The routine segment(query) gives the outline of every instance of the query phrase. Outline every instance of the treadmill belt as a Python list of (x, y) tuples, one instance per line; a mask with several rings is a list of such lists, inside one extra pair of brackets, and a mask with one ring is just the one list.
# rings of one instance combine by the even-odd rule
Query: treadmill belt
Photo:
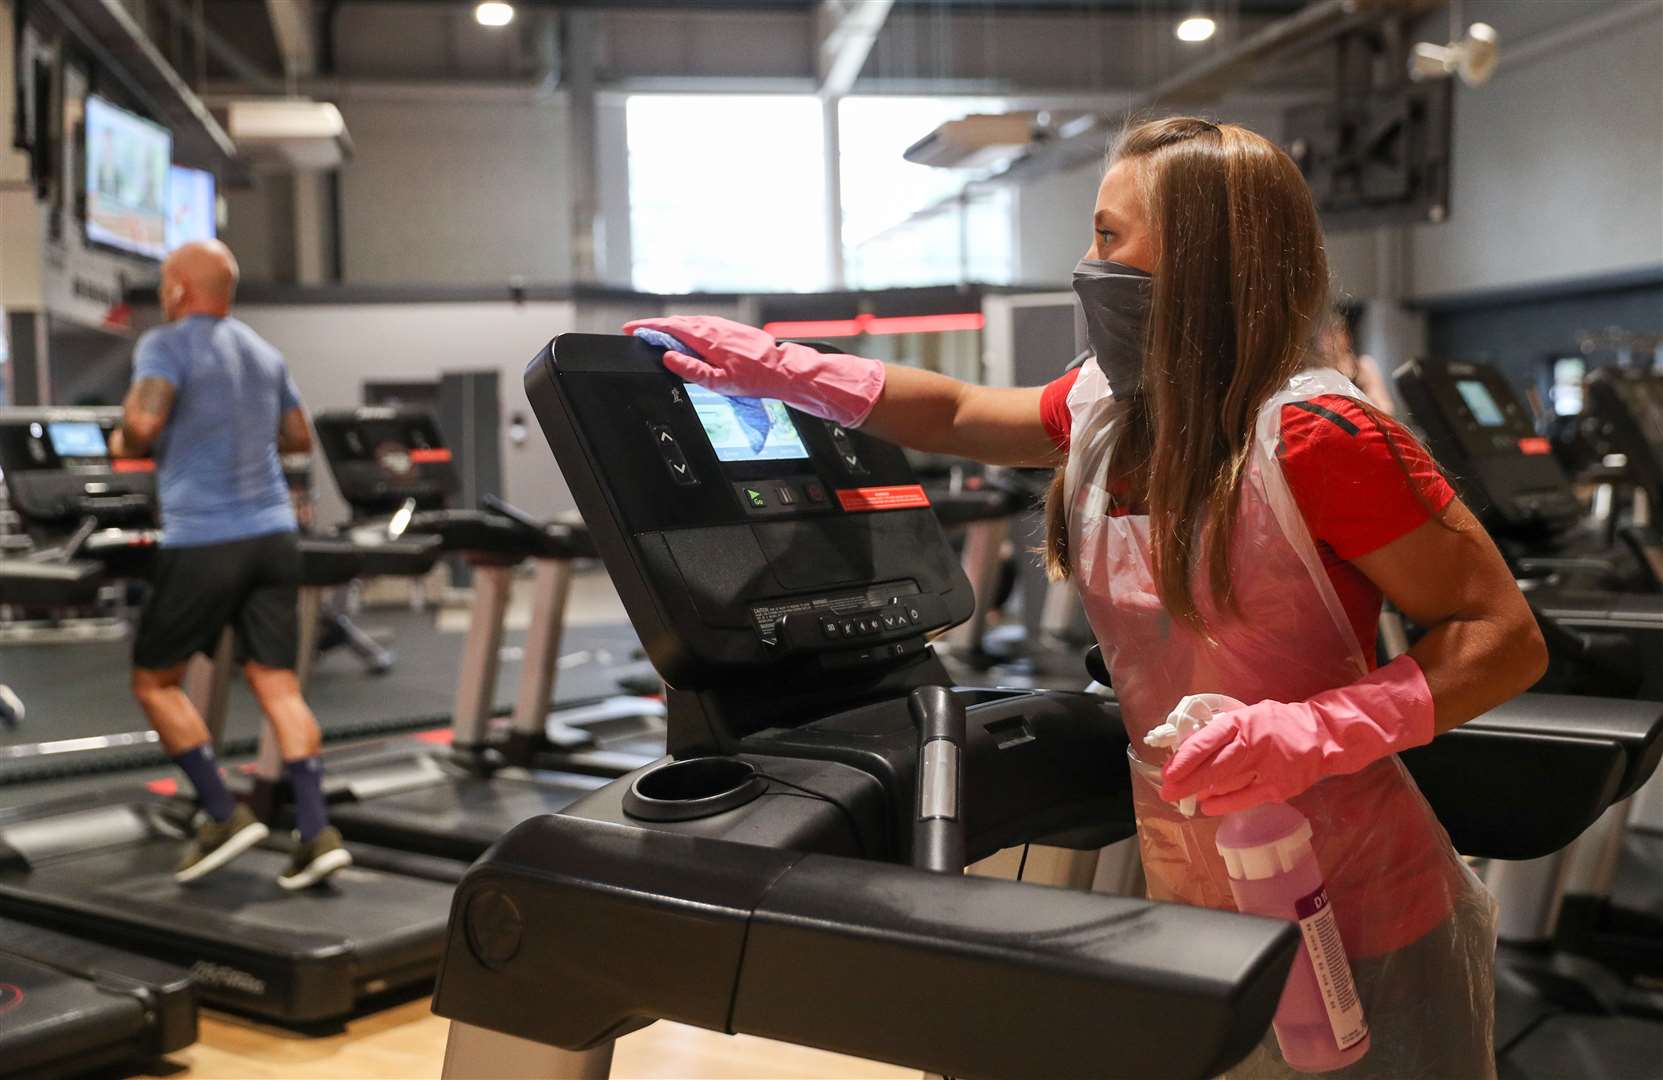
[(218, 871), (192, 884), (181, 885), (172, 880), (181, 845), (165, 841), (156, 841), (52, 862), (30, 876), (33, 891), (74, 895), (84, 901), (97, 900), (141, 918), (159, 918), (175, 923), (188, 912), (191, 923), (210, 933), (220, 927), (245, 935), (266, 933), (289, 948), (320, 947), (344, 937), (363, 943), (389, 935), (388, 906), (418, 912), (425, 900), (431, 918), (442, 926), (448, 914), (450, 887), (438, 883), (418, 882), (359, 867), (343, 869), (322, 886), (292, 893), (281, 888), (274, 879), (287, 868), (287, 854), (266, 848), (253, 849)]
[(288, 1022), (309, 1023), (347, 1014), (359, 996), (430, 978), (436, 967), (449, 912), (452, 883), (357, 866), (340, 871), (322, 886), (290, 893), (274, 881), (287, 865), (287, 855), (273, 844), (250, 850), (229, 865), (190, 885), (178, 885), (171, 878), (184, 841), (154, 833), (124, 844), (48, 856), (31, 868), (0, 873), (0, 902), (25, 918), (82, 936), (189, 966), (202, 1000)]
[(361, 803), (340, 803), (331, 809), (332, 820), (349, 835), (373, 842), (422, 850), (471, 860), (513, 826), (532, 817), (559, 812), (584, 795), (611, 782), (610, 778), (570, 774), (537, 773), (532, 780), (499, 774), (489, 779), (474, 777), (455, 778), (394, 794), (381, 795)]

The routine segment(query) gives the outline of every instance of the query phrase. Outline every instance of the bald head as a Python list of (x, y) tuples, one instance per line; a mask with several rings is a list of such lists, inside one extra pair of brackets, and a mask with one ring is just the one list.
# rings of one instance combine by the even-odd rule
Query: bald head
[(160, 294), (164, 316), (171, 321), (193, 315), (228, 315), (239, 275), (236, 259), (228, 247), (216, 239), (183, 245), (170, 254), (162, 264)]

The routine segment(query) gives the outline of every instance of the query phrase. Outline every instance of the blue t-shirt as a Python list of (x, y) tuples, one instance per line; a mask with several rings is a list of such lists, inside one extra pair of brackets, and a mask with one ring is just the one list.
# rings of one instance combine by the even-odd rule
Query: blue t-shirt
[(181, 547), (220, 543), (298, 528), (279, 461), (277, 438), (281, 416), (302, 403), (281, 354), (246, 325), (231, 317), (194, 316), (147, 331), (139, 340), (134, 353), (134, 379), (165, 378), (176, 390), (170, 415), (154, 448), (163, 525), (162, 546)]

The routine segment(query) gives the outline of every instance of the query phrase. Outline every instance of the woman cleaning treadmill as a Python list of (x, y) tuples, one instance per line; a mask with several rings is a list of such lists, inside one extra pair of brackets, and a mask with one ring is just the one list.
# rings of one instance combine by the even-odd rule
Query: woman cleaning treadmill
[[(1048, 500), (1048, 565), (1077, 585), (1110, 669), (1132, 745), (1144, 754), (1133, 770), (1140, 843), (1152, 897), (1218, 908), (1234, 906), (1225, 867), (1214, 842), (1221, 816), (1268, 802), (1287, 802), (1305, 815), (1372, 1034), (1368, 1054), (1335, 1077), (1493, 1077), (1493, 907), (1396, 757), (1525, 690), (1545, 670), (1545, 645), (1497, 549), (1418, 444), (1318, 356), (1330, 278), (1312, 195), (1294, 163), (1269, 141), (1241, 127), (1180, 117), (1141, 125), (1123, 135), (1097, 193), (1091, 246), (1074, 277), (1094, 362), (1043, 388), (991, 389), (855, 356), (825, 355), (721, 318), (677, 317), (642, 320), (625, 327), (667, 333), (688, 347), (664, 353), (664, 365), (685, 379), (726, 394), (777, 397), (806, 412), (912, 448), (1008, 465), (1059, 465)], [(1187, 695), (1205, 691), (1251, 703), (1217, 715), (1164, 761), (1141, 741)], [(1377, 668), (1374, 635), (1383, 596), (1427, 632), (1409, 653)], [(1270, 1035), (1231, 1076), (1293, 1075)], [(1174, 803), (1198, 796), (1201, 814), (1186, 818)]]

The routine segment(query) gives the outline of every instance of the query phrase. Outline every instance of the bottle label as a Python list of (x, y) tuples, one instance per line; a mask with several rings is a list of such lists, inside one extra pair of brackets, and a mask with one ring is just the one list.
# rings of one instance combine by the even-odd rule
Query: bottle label
[(1320, 989), (1337, 1046), (1342, 1051), (1354, 1046), (1368, 1035), (1368, 1027), (1325, 886), (1319, 886), (1315, 891), (1295, 902), (1298, 922)]

